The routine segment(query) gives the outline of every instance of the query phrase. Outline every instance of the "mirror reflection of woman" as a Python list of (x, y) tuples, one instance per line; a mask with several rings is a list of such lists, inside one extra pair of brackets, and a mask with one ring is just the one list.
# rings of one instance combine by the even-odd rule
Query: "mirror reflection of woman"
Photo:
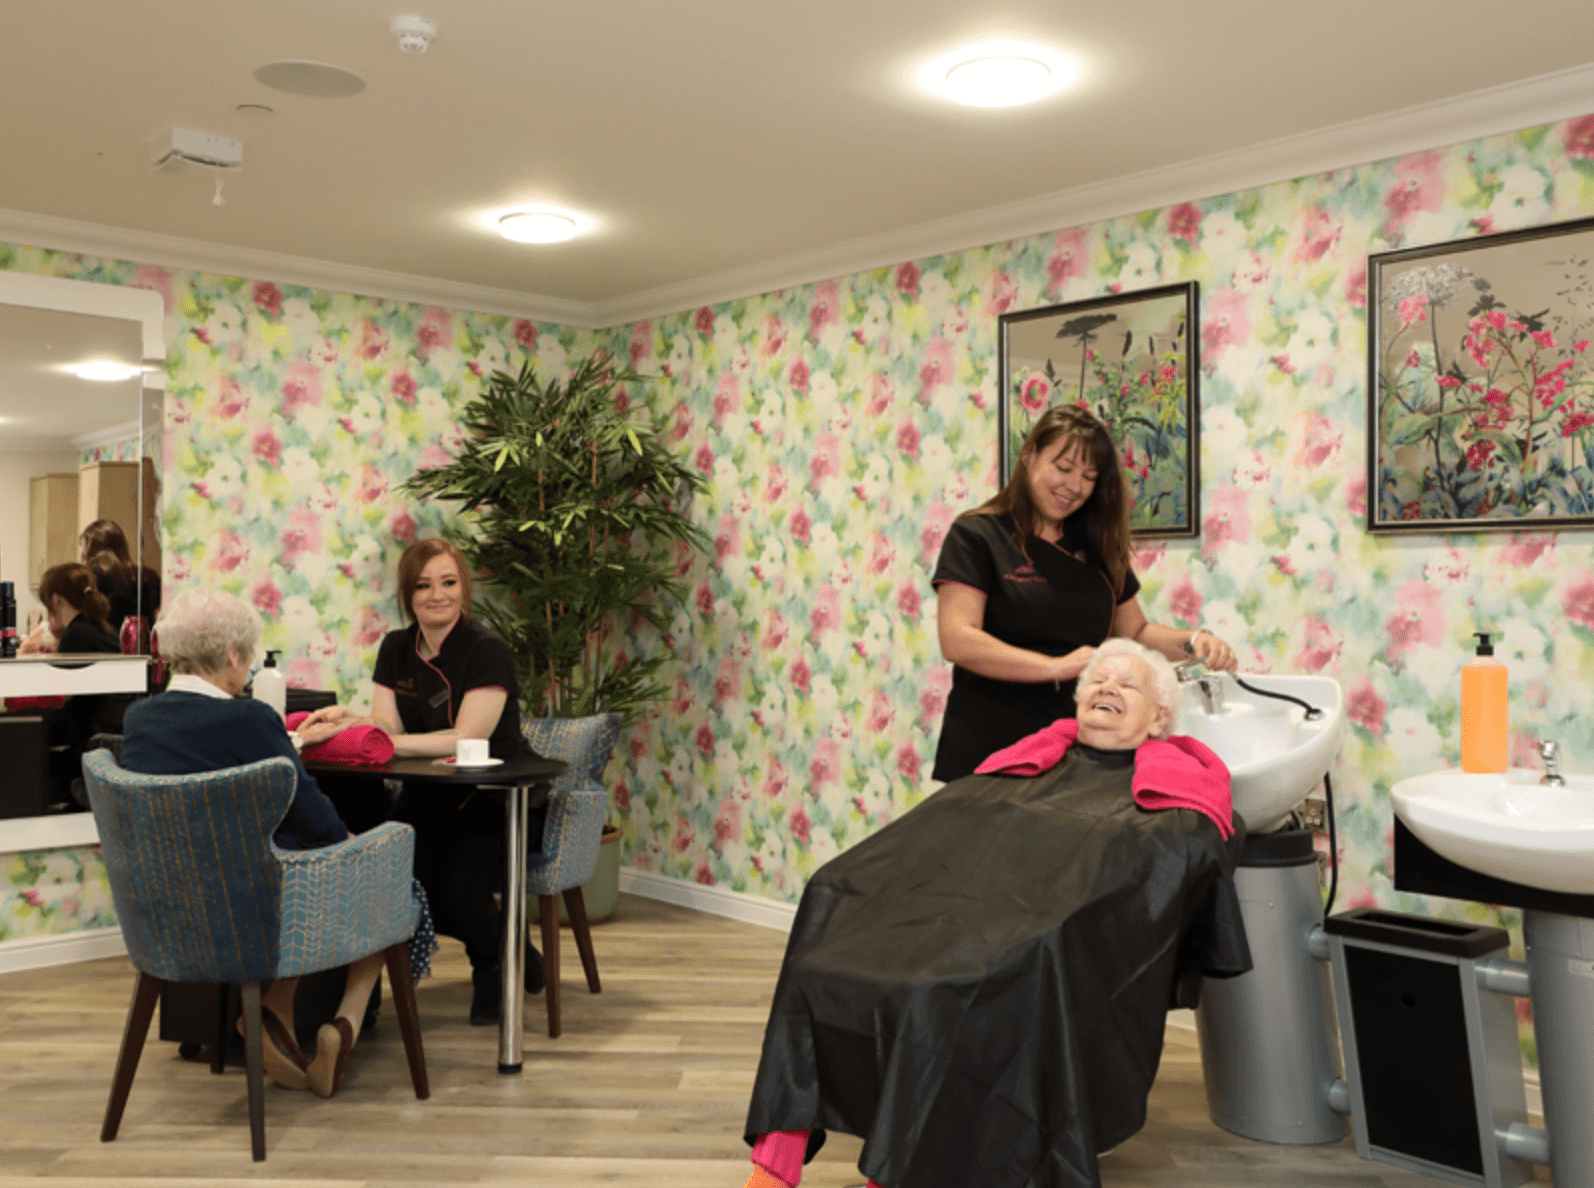
[[(457, 547), (441, 539), (418, 540), (406, 549), (398, 564), (399, 605), (411, 625), (388, 634), (381, 644), (373, 676), (374, 692), (369, 716), (339, 705), (314, 712), (300, 729), (367, 721), (391, 735), (398, 757), (452, 757), (460, 739), (488, 739), (492, 758), (504, 759), (521, 753), (518, 680), (513, 654), (500, 636), (470, 617), (471, 585), (469, 566)], [(462, 940), (472, 967), (473, 989), (470, 1022), (477, 1025), (497, 1024), (501, 1009), (500, 954), (502, 935), (498, 898), (505, 884), (505, 811), (501, 797), (466, 787), (408, 785), (393, 806), (391, 817), (416, 827), (416, 874), (430, 898), (436, 932)], [(328, 776), (321, 781), (353, 828), (367, 828), (371, 806), (346, 808), (355, 793)], [(528, 993), (540, 992), (544, 980), (541, 955), (527, 942), (524, 984)], [(534, 849), (541, 833), (541, 812), (534, 812), (528, 835)]]
[(80, 534), (81, 559), (94, 573), (100, 589), (109, 601), (108, 622), (113, 631), (120, 631), (127, 617), (137, 615), (147, 624), (154, 622), (161, 600), (161, 579), (159, 574), (147, 566), (140, 566), (133, 561), (126, 536), (120, 525), (112, 520), (101, 519), (91, 522)]

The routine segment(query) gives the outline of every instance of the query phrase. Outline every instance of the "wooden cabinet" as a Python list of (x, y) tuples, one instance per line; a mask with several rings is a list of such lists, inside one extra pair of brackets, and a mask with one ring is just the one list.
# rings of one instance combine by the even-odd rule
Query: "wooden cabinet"
[(28, 581), (30, 589), (36, 592), (43, 573), (54, 565), (78, 560), (78, 509), (79, 475), (71, 473), (55, 473), (32, 477), (30, 484), (30, 523)]
[[(161, 562), (156, 513), (159, 486), (152, 459), (130, 462), (98, 462), (85, 465), (75, 474), (50, 474), (33, 477), (30, 487), (29, 585), (35, 592), (44, 571), (54, 565), (79, 560), (79, 536), (83, 528), (98, 519), (111, 519), (121, 526), (137, 561), (159, 573)], [(136, 554), (142, 540), (142, 557)]]

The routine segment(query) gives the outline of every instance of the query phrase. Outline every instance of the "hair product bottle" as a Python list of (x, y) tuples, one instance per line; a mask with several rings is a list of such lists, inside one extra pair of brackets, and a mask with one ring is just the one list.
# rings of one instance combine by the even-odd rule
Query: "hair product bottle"
[(1461, 761), (1463, 770), (1470, 773), (1506, 772), (1508, 764), (1508, 671), (1502, 663), (1494, 659), (1490, 633), (1474, 632), (1479, 641), (1475, 658), (1462, 667), (1461, 712)]
[(285, 720), (286, 692), (286, 683), (284, 675), (276, 666), (277, 650), (268, 650), (262, 669), (255, 675), (252, 686), (252, 696), (270, 705)]
[(14, 585), (11, 581), (0, 582), (0, 657), (10, 658), (17, 655), (18, 642), (16, 624), (16, 603), (14, 593)]

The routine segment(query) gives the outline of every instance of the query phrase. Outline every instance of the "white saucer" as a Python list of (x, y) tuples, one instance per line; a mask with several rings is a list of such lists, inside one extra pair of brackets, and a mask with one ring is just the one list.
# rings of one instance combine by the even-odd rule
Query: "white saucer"
[(434, 762), (454, 766), (460, 769), (471, 770), (496, 766), (503, 764), (505, 760), (498, 758), (489, 758), (483, 761), (475, 763), (460, 763), (450, 757), (443, 757)]

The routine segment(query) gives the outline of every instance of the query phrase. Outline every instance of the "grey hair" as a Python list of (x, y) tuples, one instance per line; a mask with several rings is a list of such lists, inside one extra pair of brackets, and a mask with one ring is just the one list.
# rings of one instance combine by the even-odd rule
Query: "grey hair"
[(197, 675), (215, 674), (224, 670), (234, 655), (252, 662), (262, 630), (262, 621), (254, 608), (240, 598), (216, 589), (199, 587), (182, 590), (161, 608), (155, 630), (161, 657), (170, 662), (176, 672)]
[(1101, 661), (1113, 655), (1126, 655), (1140, 659), (1147, 663), (1153, 675), (1153, 694), (1158, 704), (1167, 714), (1166, 732), (1172, 734), (1177, 727), (1182, 701), (1182, 695), (1177, 677), (1171, 663), (1160, 654), (1132, 640), (1121, 637), (1114, 637), (1107, 640), (1097, 648), (1077, 679), (1077, 687), (1081, 688), (1093, 678)]

